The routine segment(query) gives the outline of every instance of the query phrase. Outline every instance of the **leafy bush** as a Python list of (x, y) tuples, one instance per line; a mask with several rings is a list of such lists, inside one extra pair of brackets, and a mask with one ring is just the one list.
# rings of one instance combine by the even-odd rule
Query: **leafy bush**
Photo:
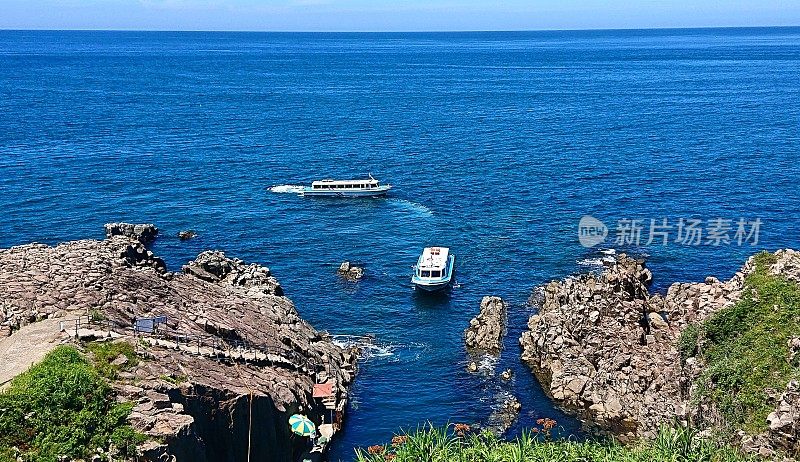
[(700, 330), (698, 326), (690, 323), (681, 333), (679, 340), (678, 347), (682, 361), (685, 362), (687, 359), (696, 355), (698, 350), (698, 345), (700, 334)]
[(775, 260), (774, 254), (762, 253), (755, 257), (755, 269), (745, 280), (744, 296), (737, 304), (721, 310), (702, 325), (705, 336), (702, 355), (706, 363), (706, 369), (700, 379), (698, 390), (698, 396), (711, 399), (716, 405), (729, 424), (751, 433), (756, 433), (766, 429), (766, 418), (774, 406), (769, 404), (768, 389), (783, 390), (790, 379), (800, 378), (800, 369), (787, 361), (789, 354), (787, 341), (800, 333), (800, 288), (798, 284), (781, 277), (769, 274), (769, 267)]
[(733, 448), (696, 437), (695, 431), (681, 427), (662, 428), (656, 440), (628, 447), (622, 446), (613, 441), (601, 441), (549, 440), (537, 437), (534, 433), (526, 433), (513, 441), (505, 441), (489, 432), (459, 436), (445, 428), (425, 427), (407, 435), (395, 437), (393, 444), (384, 446), (372, 446), (366, 450), (356, 450), (357, 462), (448, 462), (452, 461), (475, 462), (512, 462), (535, 461), (584, 462), (650, 462), (654, 461), (735, 462), (754, 460), (741, 454)]
[(108, 448), (112, 442), (120, 448), (132, 448), (141, 439), (126, 422), (132, 405), (116, 403), (108, 383), (74, 346), (60, 346), (26, 372), (15, 378), (6, 392), (0, 393), (0, 461), (11, 457), (15, 446), (26, 461), (56, 462), (59, 456), (66, 456), (71, 459), (79, 459), (89, 457), (96, 448)]

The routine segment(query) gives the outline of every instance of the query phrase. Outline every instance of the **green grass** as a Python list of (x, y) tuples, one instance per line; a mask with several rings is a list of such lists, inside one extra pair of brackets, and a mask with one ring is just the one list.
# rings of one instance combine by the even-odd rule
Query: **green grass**
[[(771, 388), (779, 393), (784, 390), (789, 380), (800, 378), (800, 370), (797, 365), (789, 363), (787, 341), (793, 336), (800, 335), (800, 287), (796, 283), (768, 273), (768, 267), (775, 262), (775, 255), (763, 252), (755, 257), (755, 270), (745, 279), (745, 290), (742, 300), (730, 307), (720, 311), (703, 323), (698, 341), (700, 355), (707, 365), (698, 383), (698, 398), (713, 401), (725, 419), (727, 424), (752, 434), (760, 432), (767, 428), (766, 417), (774, 408), (774, 404), (770, 404), (767, 390)], [(681, 345), (692, 342), (681, 337)]]
[(580, 442), (572, 440), (549, 440), (529, 432), (514, 440), (505, 441), (490, 433), (471, 434), (463, 437), (456, 436), (447, 428), (424, 427), (407, 435), (407, 439), (402, 442), (356, 451), (358, 462), (519, 462), (527, 461), (578, 462), (738, 462), (755, 460), (741, 454), (733, 448), (698, 438), (692, 430), (680, 427), (673, 429), (663, 427), (655, 440), (631, 446), (623, 446), (611, 441), (594, 441)]
[(143, 439), (126, 422), (133, 405), (116, 403), (108, 381), (74, 346), (60, 346), (35, 365), (12, 381), (8, 390), (0, 394), (0, 462), (16, 460), (14, 454), (18, 451), (23, 461), (40, 462), (56, 462), (59, 456), (66, 456), (73, 460), (87, 458), (93, 454), (95, 448), (109, 448), (111, 442), (119, 448), (132, 448)]
[[(138, 359), (136, 355), (134, 345), (123, 341), (121, 342), (92, 342), (87, 344), (86, 348), (93, 354), (95, 367), (102, 376), (110, 380), (116, 379), (120, 371), (130, 369), (138, 364)], [(123, 365), (115, 365), (111, 363), (120, 356), (127, 357), (127, 362)]]

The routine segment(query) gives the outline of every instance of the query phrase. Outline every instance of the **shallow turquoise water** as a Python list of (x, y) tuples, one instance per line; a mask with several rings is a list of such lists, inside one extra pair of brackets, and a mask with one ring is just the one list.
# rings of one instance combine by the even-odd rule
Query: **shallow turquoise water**
[[(699, 280), (710, 274), (728, 278), (755, 249), (798, 246), (800, 119), (800, 28), (764, 29), (434, 34), (269, 34), (63, 32), (0, 32), (0, 208), (5, 209), (0, 246), (102, 236), (102, 224), (111, 221), (155, 222), (164, 233), (153, 249), (174, 269), (209, 247), (270, 266), (303, 316), (319, 328), (336, 333), (374, 333), (385, 347), (362, 365), (346, 427), (333, 449), (334, 458), (351, 459), (353, 447), (387, 441), (395, 430), (425, 422), (485, 422), (499, 391), (513, 391), (523, 402), (522, 418), (512, 434), (541, 416), (554, 416), (569, 434), (577, 431), (577, 423), (556, 411), (518, 359), (517, 339), (533, 309), (525, 303), (533, 288), (551, 279), (595, 268), (586, 261), (601, 256), (578, 245), (577, 222), (588, 213), (612, 225), (619, 219), (762, 219), (757, 246), (650, 246), (634, 250), (648, 254), (659, 291), (675, 280)], [(461, 335), (483, 295), (501, 295), (512, 303), (510, 332), (498, 368), (514, 368), (515, 380), (507, 390), (491, 380), (468, 374)], [(269, 191), (270, 186), (306, 183), (321, 177), (356, 177), (369, 172), (396, 185), (389, 198), (360, 200), (313, 199)], [(409, 288), (410, 267), (425, 244), (449, 245), (458, 256), (457, 286), (448, 297), (421, 297)], [(366, 264), (368, 277), (355, 285), (339, 281), (334, 270), (345, 258)], [(174, 235), (187, 227), (198, 231), (199, 239), (181, 243)]]

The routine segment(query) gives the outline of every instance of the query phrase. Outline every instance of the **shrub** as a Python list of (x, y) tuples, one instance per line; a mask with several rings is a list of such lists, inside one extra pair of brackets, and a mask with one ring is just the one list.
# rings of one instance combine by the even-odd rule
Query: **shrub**
[(756, 256), (754, 271), (746, 278), (744, 294), (741, 300), (732, 306), (721, 310), (704, 323), (703, 330), (705, 334), (702, 355), (706, 363), (706, 368), (698, 384), (698, 397), (709, 399), (716, 404), (728, 424), (751, 433), (756, 433), (766, 429), (766, 418), (773, 406), (769, 404), (768, 389), (782, 390), (791, 379), (800, 378), (800, 369), (787, 361), (789, 354), (787, 341), (800, 331), (800, 288), (797, 283), (769, 273), (769, 267), (775, 260), (774, 255), (763, 253)]
[(678, 347), (682, 362), (685, 362), (687, 359), (696, 355), (698, 351), (698, 345), (700, 334), (700, 330), (698, 326), (693, 324), (690, 324), (682, 331), (679, 340)]
[(24, 460), (48, 462), (56, 462), (59, 456), (77, 459), (90, 457), (95, 448), (108, 448), (112, 442), (122, 449), (132, 447), (142, 439), (126, 423), (132, 405), (116, 403), (108, 383), (77, 349), (71, 346), (60, 346), (26, 372), (15, 378), (6, 392), (0, 394), (0, 461), (11, 455), (13, 446), (18, 448)]

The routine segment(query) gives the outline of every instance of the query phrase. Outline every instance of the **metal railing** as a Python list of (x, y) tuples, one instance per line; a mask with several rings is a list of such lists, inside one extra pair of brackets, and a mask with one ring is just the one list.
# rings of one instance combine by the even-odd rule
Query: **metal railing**
[(218, 359), (239, 360), (246, 362), (262, 363), (274, 365), (293, 366), (294, 369), (302, 369), (317, 376), (322, 372), (326, 372), (329, 376), (340, 376), (340, 368), (335, 364), (313, 360), (286, 345), (269, 345), (251, 342), (246, 338), (227, 338), (210, 335), (164, 331), (158, 327), (144, 330), (140, 329), (139, 319), (128, 325), (105, 319), (94, 319), (87, 315), (76, 318), (59, 321), (60, 330), (79, 336), (82, 329), (100, 330), (138, 338), (145, 338), (173, 343), (177, 348), (184, 347), (183, 351)]

